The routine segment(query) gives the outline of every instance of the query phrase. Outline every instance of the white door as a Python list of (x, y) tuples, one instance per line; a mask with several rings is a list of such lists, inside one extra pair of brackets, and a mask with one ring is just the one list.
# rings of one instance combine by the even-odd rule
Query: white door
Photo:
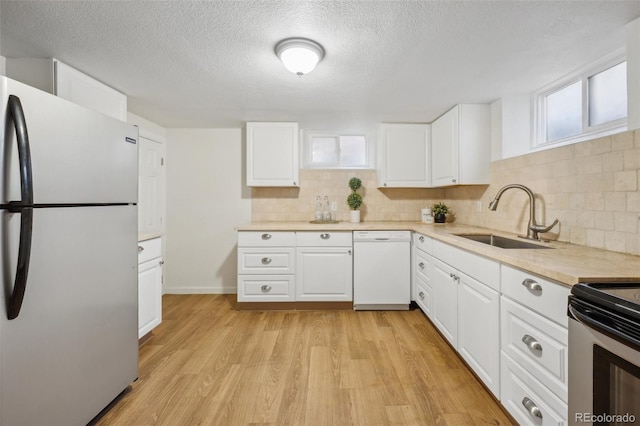
[(296, 301), (353, 301), (352, 268), (352, 248), (323, 248), (305, 247), (297, 249), (296, 270)]
[(140, 136), (139, 143), (139, 217), (138, 231), (147, 233), (162, 231), (163, 217), (164, 189), (163, 181), (164, 149), (162, 144)]
[(458, 287), (458, 351), (492, 392), (499, 399), (499, 368), (500, 351), (499, 334), (500, 327), (499, 320), (500, 313), (499, 304), (499, 293), (476, 280), (462, 273), (458, 273), (460, 280)]
[(384, 181), (381, 186), (388, 187), (430, 187), (430, 166), (429, 143), (430, 129), (428, 124), (382, 124), (380, 128), (383, 150), (382, 155)]
[(457, 282), (454, 278), (457, 272), (455, 269), (433, 257), (431, 281), (433, 293), (432, 314), (431, 318), (436, 326), (452, 345), (457, 349), (457, 317), (458, 297)]
[(161, 323), (162, 307), (162, 262), (161, 258), (156, 258), (139, 265), (138, 274), (138, 338), (142, 337), (154, 328)]
[(432, 137), (432, 160), (431, 158), (432, 183), (433, 187), (453, 185), (457, 183), (459, 178), (459, 154), (458, 107), (455, 107), (433, 122), (431, 127)]
[[(0, 425), (57, 425), (86, 424), (137, 377), (138, 349), (137, 308), (137, 222), (135, 206), (44, 208), (34, 209), (32, 247), (23, 302), (18, 316), (12, 320), (7, 319), (5, 300), (0, 318)], [(13, 293), (16, 267), (16, 254), (20, 215), (3, 211), (0, 234), (3, 262), (2, 273), (3, 295)]]
[(298, 123), (292, 122), (252, 122), (247, 124), (247, 186), (299, 186), (299, 168)]

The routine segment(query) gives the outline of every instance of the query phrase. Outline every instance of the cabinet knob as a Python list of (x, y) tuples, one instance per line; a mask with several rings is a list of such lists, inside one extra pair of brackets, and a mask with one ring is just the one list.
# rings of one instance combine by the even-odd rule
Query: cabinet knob
[(144, 247), (142, 246), (138, 246), (137, 250), (139, 254), (140, 253), (143, 251), (144, 251)]
[(421, 262), (417, 265), (422, 269), (426, 268), (425, 267), (425, 264), (422, 262)]
[(263, 258), (262, 257), (261, 261), (263, 265), (269, 265), (272, 261), (272, 259), (267, 257)]
[(419, 292), (418, 296), (422, 299), (424, 299), (425, 295), (424, 292)]
[(526, 408), (530, 415), (539, 419), (543, 418), (542, 412), (541, 411), (537, 406), (530, 398), (526, 397), (524, 397), (522, 401), (522, 405)]
[(424, 236), (420, 236), (419, 239), (420, 242), (424, 242), (425, 241)]
[(263, 292), (267, 292), (271, 291), (272, 287), (269, 285), (263, 285), (262, 284), (261, 289)]
[(164, 265), (165, 261), (164, 260), (160, 260), (162, 261), (159, 261), (159, 265)]
[(456, 183), (458, 181), (456, 179), (452, 179), (452, 183)]
[(533, 337), (527, 334), (525, 334), (522, 338), (522, 342), (532, 351), (537, 351), (542, 352), (542, 347), (540, 343)]
[(261, 238), (264, 240), (268, 240), (271, 239), (272, 235), (267, 233), (263, 234), (262, 234)]
[(539, 294), (535, 294), (538, 296), (542, 294), (542, 286), (534, 280), (529, 278), (524, 279), (521, 284), (525, 287), (531, 292), (534, 293), (534, 292)]
[(324, 233), (320, 234), (321, 239), (326, 240), (330, 238), (331, 236), (331, 235), (327, 233)]

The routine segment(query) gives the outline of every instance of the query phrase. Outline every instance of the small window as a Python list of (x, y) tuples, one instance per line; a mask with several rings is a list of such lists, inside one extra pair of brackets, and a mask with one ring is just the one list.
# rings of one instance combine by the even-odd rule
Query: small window
[(626, 129), (627, 103), (626, 62), (620, 59), (616, 61), (610, 61), (598, 67), (593, 67), (574, 74), (564, 80), (534, 94), (535, 103), (534, 146), (577, 142), (603, 135), (615, 133)]
[(303, 150), (304, 160), (304, 164), (306, 168), (341, 168), (345, 169), (356, 168), (370, 168), (370, 153), (365, 135), (343, 135), (329, 134), (309, 133), (306, 143)]

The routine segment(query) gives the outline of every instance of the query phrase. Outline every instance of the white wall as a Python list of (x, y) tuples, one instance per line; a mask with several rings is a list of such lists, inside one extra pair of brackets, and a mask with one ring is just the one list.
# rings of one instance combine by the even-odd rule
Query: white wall
[(234, 226), (249, 222), (251, 218), (251, 191), (245, 184), (243, 135), (241, 129), (167, 129), (168, 156), (167, 171), (167, 208), (165, 286), (165, 293), (235, 293), (237, 285), (236, 278), (236, 233)]
[(627, 47), (626, 51), (627, 59), (627, 76), (628, 98), (628, 130), (632, 130), (640, 128), (640, 19), (637, 19), (627, 25)]

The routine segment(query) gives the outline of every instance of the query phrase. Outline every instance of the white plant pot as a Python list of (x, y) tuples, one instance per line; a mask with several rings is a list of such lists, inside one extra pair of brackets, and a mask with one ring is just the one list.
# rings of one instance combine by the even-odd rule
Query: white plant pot
[(350, 210), (350, 222), (353, 223), (359, 223), (360, 221), (360, 211), (358, 210)]

